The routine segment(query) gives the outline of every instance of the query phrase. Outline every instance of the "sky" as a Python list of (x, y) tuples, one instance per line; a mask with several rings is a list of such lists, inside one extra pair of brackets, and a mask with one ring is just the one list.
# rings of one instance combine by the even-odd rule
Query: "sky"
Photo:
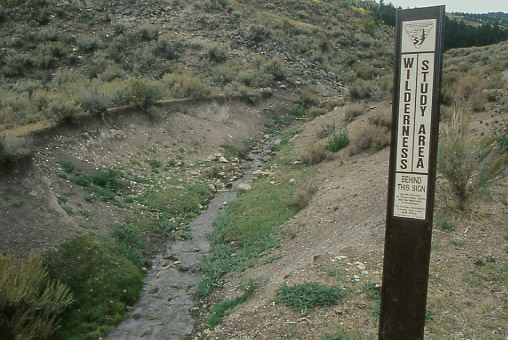
[(384, 0), (385, 4), (392, 3), (395, 7), (401, 6), (404, 10), (405, 8), (424, 7), (438, 5), (446, 5), (446, 12), (482, 13), (495, 12), (503, 12), (508, 13), (508, 0)]

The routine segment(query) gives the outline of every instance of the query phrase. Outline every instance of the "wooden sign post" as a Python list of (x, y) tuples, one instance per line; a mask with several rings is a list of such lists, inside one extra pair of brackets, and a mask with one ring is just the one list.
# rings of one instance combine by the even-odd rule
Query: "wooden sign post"
[(397, 11), (397, 32), (394, 89), (392, 113), (392, 129), (389, 172), (388, 197), (380, 323), (379, 340), (422, 340), (424, 331), (433, 215), (439, 123), (439, 101), (443, 40), (444, 5), (424, 8)]

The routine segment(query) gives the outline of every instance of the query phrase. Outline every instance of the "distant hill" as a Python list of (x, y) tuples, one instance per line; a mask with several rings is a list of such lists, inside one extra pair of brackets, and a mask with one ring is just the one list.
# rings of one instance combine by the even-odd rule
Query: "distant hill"
[(500, 12), (490, 12), (486, 15), (498, 18), (508, 19), (508, 13)]

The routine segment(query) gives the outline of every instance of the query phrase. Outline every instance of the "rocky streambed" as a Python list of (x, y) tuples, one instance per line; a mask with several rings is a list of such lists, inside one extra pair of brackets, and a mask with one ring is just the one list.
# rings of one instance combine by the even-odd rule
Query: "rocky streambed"
[(245, 169), (243, 176), (228, 185), (223, 190), (218, 191), (205, 210), (190, 223), (190, 232), (192, 236), (188, 239), (169, 243), (166, 248), (165, 252), (157, 256), (152, 267), (145, 278), (142, 292), (135, 307), (129, 310), (127, 318), (114, 330), (108, 335), (107, 339), (114, 340), (152, 339), (157, 340), (179, 340), (188, 335), (194, 330), (194, 320), (191, 314), (194, 308), (198, 308), (192, 300), (192, 289), (199, 281), (201, 277), (200, 266), (200, 258), (208, 252), (211, 246), (205, 236), (213, 230), (212, 223), (219, 214), (222, 208), (237, 197), (237, 192), (251, 183), (254, 177), (258, 175), (263, 164), (262, 154), (269, 152), (273, 140), (269, 140), (249, 154), (249, 160), (242, 165)]

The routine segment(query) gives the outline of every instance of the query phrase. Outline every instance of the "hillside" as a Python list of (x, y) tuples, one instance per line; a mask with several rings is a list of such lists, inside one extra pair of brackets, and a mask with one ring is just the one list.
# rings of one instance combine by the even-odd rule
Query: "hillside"
[[(148, 337), (156, 332), (154, 316), (132, 311), (139, 293), (157, 296), (160, 286), (142, 288), (146, 272), (166, 271), (175, 276), (196, 272), (204, 278), (196, 287), (178, 287), (195, 298), (192, 311), (196, 324), (188, 339), (374, 339), (376, 331), (383, 242), (394, 29), (379, 22), (372, 4), (354, 1), (267, 1), (236, 0), (98, 1), (0, 0), (0, 25), (5, 33), (0, 39), (0, 193), (0, 251), (12, 258), (26, 258), (31, 252), (40, 256), (51, 277), (68, 285), (75, 299), (62, 315), (62, 327), (50, 339), (101, 339), (125, 317), (148, 321), (138, 332)], [(435, 224), (427, 334), (434, 339), (505, 339), (508, 263), (506, 252), (508, 216), (505, 178), (475, 190), (463, 212), (441, 174), (438, 213)], [(444, 60), (442, 130), (453, 123), (456, 111), (472, 114), (466, 136), (488, 136), (489, 156), (473, 170), (475, 176), (507, 150), (507, 42), (489, 46), (449, 50)], [(252, 151), (266, 162), (253, 184), (232, 203), (219, 206), (224, 213), (216, 221), (209, 255), (192, 250), (203, 257), (201, 264), (181, 263), (182, 257), (171, 252), (173, 244), (191, 238), (190, 221), (206, 209), (213, 195), (227, 191), (244, 172)], [(312, 282), (339, 287), (343, 297), (338, 304), (301, 312), (292, 310), (277, 299), (281, 286)], [(334, 138), (348, 138), (349, 145), (339, 151), (328, 146)], [(225, 309), (212, 325), (210, 319), (221, 305)]]

